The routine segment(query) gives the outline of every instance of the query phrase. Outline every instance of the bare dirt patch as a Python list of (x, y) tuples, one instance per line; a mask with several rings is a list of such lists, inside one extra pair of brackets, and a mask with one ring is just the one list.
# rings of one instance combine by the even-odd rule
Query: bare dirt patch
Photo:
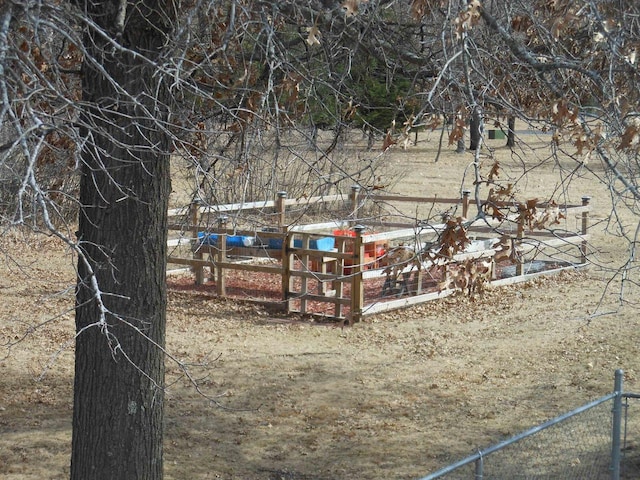
[[(640, 320), (635, 311), (620, 309), (614, 314), (587, 320), (599, 304), (606, 309), (616, 309), (616, 295), (601, 296), (609, 274), (594, 267), (586, 271), (555, 275), (524, 284), (490, 290), (474, 298), (455, 296), (406, 310), (380, 315), (349, 328), (277, 316), (257, 306), (218, 299), (197, 290), (171, 290), (168, 317), (168, 350), (178, 359), (192, 364), (193, 374), (208, 399), (196, 392), (174, 363), (169, 362), (165, 448), (167, 479), (292, 479), (415, 478), (514, 433), (611, 391), (614, 369), (625, 369), (627, 390), (638, 391)], [(16, 344), (0, 351), (0, 477), (15, 480), (68, 477), (72, 388), (73, 288), (73, 261), (67, 251), (52, 240), (16, 235), (2, 238), (0, 270), (0, 344)], [(402, 193), (451, 196), (473, 180), (463, 175), (472, 155), (444, 155), (434, 164), (436, 147), (423, 142), (413, 150), (394, 152), (388, 160), (406, 165), (407, 175), (397, 188)], [(572, 168), (549, 161), (533, 172), (521, 193), (545, 198), (567, 184), (565, 201), (579, 202), (581, 194), (593, 195), (595, 223), (607, 216), (606, 191), (581, 172), (573, 172), (572, 183), (563, 184)], [(604, 234), (602, 223), (593, 228), (595, 253), (600, 261), (620, 262), (626, 253), (617, 238)], [(515, 178), (545, 152), (523, 151), (516, 156), (494, 143), (506, 172)], [(49, 323), (30, 331), (46, 319)]]

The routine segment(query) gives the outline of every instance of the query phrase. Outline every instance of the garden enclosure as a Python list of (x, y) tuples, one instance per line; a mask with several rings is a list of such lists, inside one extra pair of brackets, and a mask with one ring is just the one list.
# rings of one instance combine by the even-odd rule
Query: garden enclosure
[[(497, 205), (506, 212), (497, 219), (484, 214), (467, 221), (472, 205), (468, 191), (458, 198), (415, 197), (381, 194), (361, 195), (359, 187), (353, 187), (350, 193), (290, 200), (283, 191), (273, 201), (207, 206), (194, 202), (187, 208), (170, 210), (169, 264), (181, 265), (194, 274), (196, 286), (204, 287), (222, 297), (242, 298), (277, 305), (284, 311), (354, 322), (368, 315), (436, 299), (461, 291), (473, 295), (489, 284), (499, 286), (528, 280), (536, 276), (584, 266), (587, 262), (589, 197), (583, 197), (581, 205), (557, 205), (553, 202), (522, 205), (507, 202)], [(413, 223), (391, 221), (386, 217), (363, 214), (399, 203), (448, 206), (450, 211), (461, 215), (443, 215), (440, 223), (417, 221)], [(315, 212), (317, 218), (328, 209), (339, 213), (341, 220), (303, 223), (303, 213)]]

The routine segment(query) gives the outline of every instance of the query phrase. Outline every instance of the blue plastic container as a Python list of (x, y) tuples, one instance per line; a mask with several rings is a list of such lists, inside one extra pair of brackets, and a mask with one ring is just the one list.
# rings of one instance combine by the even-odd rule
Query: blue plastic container
[(273, 249), (282, 249), (283, 243), (283, 239), (277, 238), (269, 238), (268, 241), (268, 248)]
[[(226, 243), (227, 247), (247, 247), (253, 245), (254, 241), (253, 237), (237, 235), (232, 235), (226, 237)], [(215, 234), (208, 234), (205, 232), (198, 232), (198, 238), (200, 245), (206, 245), (213, 246), (217, 245), (219, 235)]]
[[(322, 237), (315, 239), (310, 239), (309, 244), (309, 249), (317, 250), (322, 251), (331, 251), (335, 246), (335, 237)], [(270, 238), (268, 244), (270, 249), (281, 249), (283, 244), (283, 240), (278, 238)], [(301, 239), (294, 239), (294, 248), (303, 248), (303, 243)]]

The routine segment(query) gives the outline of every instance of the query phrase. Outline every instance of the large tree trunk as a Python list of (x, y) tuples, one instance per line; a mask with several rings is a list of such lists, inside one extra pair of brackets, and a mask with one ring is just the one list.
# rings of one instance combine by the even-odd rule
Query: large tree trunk
[[(89, 140), (83, 152), (80, 193), (81, 210), (78, 236), (88, 264), (79, 259), (76, 299), (76, 344), (71, 479), (162, 479), (162, 459), (164, 358), (166, 311), (166, 215), (170, 190), (168, 136), (160, 126), (167, 118), (165, 95), (153, 76), (154, 68), (136, 56), (108, 47), (100, 36), (89, 34), (86, 47), (112, 80), (107, 80), (102, 70), (86, 59), (83, 69), (83, 100), (88, 106), (82, 119)], [(161, 28), (148, 28), (155, 20), (152, 9), (147, 10), (130, 6), (125, 31), (121, 32), (122, 43), (148, 57), (156, 57), (164, 40)], [(116, 12), (117, 1), (97, 1), (87, 7), (94, 19), (109, 32), (109, 12)], [(128, 93), (114, 90), (113, 80)]]

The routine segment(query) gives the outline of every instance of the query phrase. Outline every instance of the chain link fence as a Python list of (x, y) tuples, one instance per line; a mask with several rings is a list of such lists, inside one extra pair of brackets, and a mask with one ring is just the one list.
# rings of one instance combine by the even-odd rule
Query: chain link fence
[(621, 445), (620, 458), (620, 479), (625, 480), (634, 480), (640, 478), (640, 394), (630, 393), (624, 393), (622, 407)]
[(484, 449), (464, 459), (423, 478), (421, 480), (443, 479), (450, 480), (491, 480), (550, 479), (628, 480), (640, 478), (640, 395), (622, 392), (622, 370), (617, 370), (614, 392), (499, 443)]

